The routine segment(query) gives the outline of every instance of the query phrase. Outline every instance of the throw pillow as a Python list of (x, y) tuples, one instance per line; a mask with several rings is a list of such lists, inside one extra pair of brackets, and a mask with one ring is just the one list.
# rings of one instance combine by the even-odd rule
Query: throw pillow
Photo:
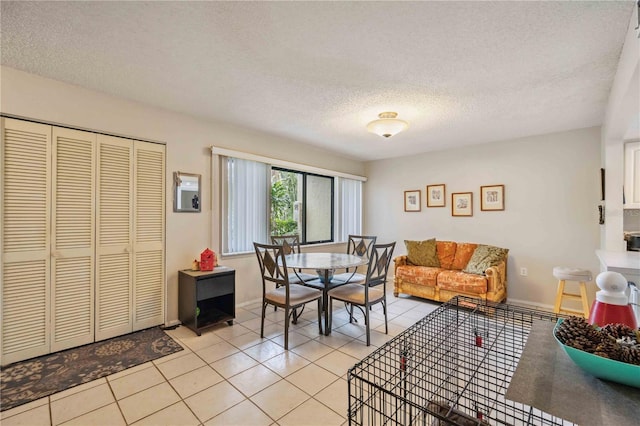
[(502, 248), (486, 245), (479, 244), (475, 250), (468, 263), (462, 271), (468, 273), (482, 275), (484, 275), (486, 269), (497, 264), (506, 259), (509, 250)]
[(410, 264), (421, 266), (436, 267), (440, 267), (440, 263), (436, 251), (436, 241), (434, 237), (433, 239), (426, 240), (424, 241), (415, 241), (405, 240), (405, 244), (408, 252), (407, 257)]

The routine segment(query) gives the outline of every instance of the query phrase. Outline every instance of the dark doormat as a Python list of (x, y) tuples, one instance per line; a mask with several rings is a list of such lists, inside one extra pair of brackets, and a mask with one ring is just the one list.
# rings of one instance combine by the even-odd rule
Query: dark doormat
[(4, 411), (35, 400), (96, 379), (119, 372), (128, 368), (183, 350), (181, 346), (158, 327), (154, 327), (122, 336), (14, 363), (1, 368), (0, 402), (0, 411)]

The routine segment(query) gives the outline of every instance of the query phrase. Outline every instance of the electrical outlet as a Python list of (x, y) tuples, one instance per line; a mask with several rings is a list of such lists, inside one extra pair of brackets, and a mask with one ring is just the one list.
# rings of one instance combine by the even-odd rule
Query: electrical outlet
[(528, 271), (526, 267), (522, 267), (520, 270), (520, 275), (522, 276), (526, 276), (528, 275)]

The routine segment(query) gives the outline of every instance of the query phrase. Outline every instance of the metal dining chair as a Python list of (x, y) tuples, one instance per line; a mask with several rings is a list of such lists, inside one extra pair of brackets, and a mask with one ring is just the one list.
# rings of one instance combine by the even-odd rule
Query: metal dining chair
[[(271, 236), (271, 244), (283, 246), (285, 256), (286, 255), (296, 253), (300, 253), (300, 243), (298, 235), (283, 235), (279, 236)], [(289, 282), (298, 284), (299, 283), (313, 280), (319, 277), (315, 274), (304, 273), (300, 268), (292, 273), (289, 274)]]
[[(370, 258), (371, 250), (376, 241), (377, 237), (375, 236), (371, 236), (349, 235), (348, 239), (347, 254), (357, 255), (355, 256)], [(338, 285), (356, 282), (361, 282), (365, 280), (365, 275), (357, 272), (357, 268), (353, 268), (352, 270), (347, 269), (346, 272), (338, 274), (334, 274), (331, 280), (332, 284)]]
[(385, 321), (385, 334), (388, 334), (386, 292), (386, 283), (389, 268), (395, 246), (395, 242), (387, 244), (373, 244), (371, 251), (366, 276), (364, 281), (360, 283), (350, 283), (334, 288), (328, 292), (329, 300), (329, 320), (327, 327), (330, 334), (331, 329), (333, 309), (333, 300), (343, 301), (348, 307), (350, 318), (350, 324), (353, 320), (353, 306), (361, 310), (365, 318), (366, 336), (366, 345), (370, 346), (370, 312), (373, 305), (380, 303), (382, 304)]
[[(317, 301), (319, 331), (322, 335), (322, 325), (321, 318), (323, 293), (319, 290), (289, 282), (284, 249), (282, 245), (267, 245), (254, 242), (254, 247), (260, 268), (262, 280), (262, 300), (261, 337), (264, 338), (264, 325), (267, 304), (284, 309), (285, 315), (284, 347), (288, 351), (288, 338), (289, 326), (292, 317), (296, 320), (296, 310), (310, 302)], [(272, 284), (276, 288), (271, 288)]]

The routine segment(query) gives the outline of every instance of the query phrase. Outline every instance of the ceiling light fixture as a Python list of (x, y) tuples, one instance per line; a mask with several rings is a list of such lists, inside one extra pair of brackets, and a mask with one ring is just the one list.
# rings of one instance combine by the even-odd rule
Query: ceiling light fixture
[(367, 130), (372, 133), (388, 138), (404, 130), (408, 127), (408, 122), (396, 118), (398, 113), (394, 112), (383, 112), (378, 115), (379, 119), (370, 122), (367, 126)]

